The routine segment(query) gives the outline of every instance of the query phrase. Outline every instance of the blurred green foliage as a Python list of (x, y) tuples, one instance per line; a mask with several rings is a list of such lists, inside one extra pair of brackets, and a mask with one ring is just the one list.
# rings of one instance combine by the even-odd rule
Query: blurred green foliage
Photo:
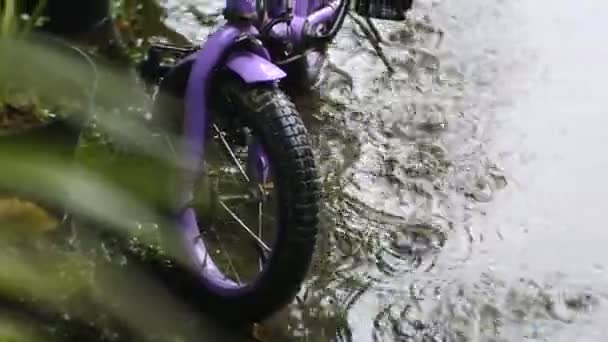
[(47, 5), (47, 0), (39, 0), (31, 14), (27, 15), (23, 14), (24, 8), (24, 1), (14, 0), (5, 0), (0, 3), (0, 37), (23, 37), (31, 33), (34, 28), (41, 25), (46, 18), (42, 17), (41, 15)]
[[(188, 329), (189, 322), (199, 321), (180, 299), (129, 263), (115, 261), (126, 258), (119, 247), (112, 247), (87, 221), (102, 226), (127, 245), (144, 250), (157, 241), (154, 229), (144, 228), (142, 221), (164, 224), (156, 209), (164, 198), (159, 190), (172, 160), (159, 137), (146, 129), (139, 116), (128, 114), (127, 107), (146, 105), (133, 99), (144, 99), (143, 93), (133, 89), (133, 79), (123, 72), (110, 67), (71, 43), (30, 30), (34, 27), (18, 16), (19, 2), (7, 0), (0, 3), (0, 117), (4, 119), (0, 130), (0, 251), (0, 341), (46, 341), (67, 338), (82, 340), (115, 340), (138, 336), (135, 340), (191, 340), (201, 334), (200, 322)], [(65, 208), (84, 219), (77, 229), (72, 225), (63, 225), (62, 215)], [(29, 116), (28, 121), (18, 120), (18, 116)], [(145, 240), (151, 236), (156, 240)]]

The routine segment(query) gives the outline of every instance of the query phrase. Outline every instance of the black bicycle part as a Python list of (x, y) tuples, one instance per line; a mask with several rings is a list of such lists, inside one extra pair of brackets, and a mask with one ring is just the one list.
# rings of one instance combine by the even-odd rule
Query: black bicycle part
[(405, 12), (412, 8), (413, 0), (355, 0), (355, 12), (361, 16), (394, 21), (401, 21), (405, 19)]
[(171, 69), (177, 65), (178, 61), (179, 61), (201, 48), (197, 46), (180, 46), (162, 43), (153, 43), (147, 51), (145, 59), (137, 65), (138, 74), (148, 83), (153, 84), (157, 84)]

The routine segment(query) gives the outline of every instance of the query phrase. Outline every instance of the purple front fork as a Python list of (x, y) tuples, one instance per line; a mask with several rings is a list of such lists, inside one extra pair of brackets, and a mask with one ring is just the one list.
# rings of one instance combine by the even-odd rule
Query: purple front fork
[(178, 193), (182, 196), (180, 202), (185, 203), (191, 200), (197, 173), (201, 168), (201, 163), (204, 156), (204, 143), (207, 139), (208, 115), (208, 88), (213, 70), (219, 62), (229, 45), (243, 32), (234, 26), (227, 26), (210, 36), (203, 49), (185, 59), (182, 64), (194, 59), (188, 82), (185, 97), (184, 138), (182, 146), (187, 179), (182, 180), (184, 188)]
[[(208, 104), (208, 88), (212, 74), (227, 51), (241, 35), (257, 33), (256, 29), (252, 26), (244, 28), (231, 25), (227, 25), (210, 36), (203, 49), (185, 59), (182, 63), (194, 60), (187, 86), (185, 98), (184, 139), (182, 155), (186, 157), (185, 164), (187, 179), (182, 183), (184, 187), (181, 192), (182, 196), (179, 200), (187, 203), (192, 197), (192, 189), (196, 180), (197, 170), (201, 170), (201, 163), (204, 158), (204, 143), (207, 138), (207, 129), (209, 121)], [(249, 165), (257, 165), (257, 174), (266, 179), (268, 172), (268, 158), (259, 143), (254, 141), (250, 145), (251, 151)], [(262, 48), (258, 53), (268, 58), (268, 52)], [(270, 74), (280, 79), (281, 75)], [(234, 63), (234, 67), (238, 68), (240, 64)], [(240, 57), (237, 53), (235, 58)]]

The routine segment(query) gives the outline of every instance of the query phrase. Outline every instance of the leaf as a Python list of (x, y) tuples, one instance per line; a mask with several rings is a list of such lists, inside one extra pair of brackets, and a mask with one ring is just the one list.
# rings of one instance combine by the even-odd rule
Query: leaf
[(8, 229), (12, 230), (19, 229), (19, 234), (25, 233), (36, 234), (36, 235), (54, 230), (59, 224), (58, 220), (41, 207), (31, 202), (18, 199), (19, 198), (0, 198), (0, 229), (4, 230)]

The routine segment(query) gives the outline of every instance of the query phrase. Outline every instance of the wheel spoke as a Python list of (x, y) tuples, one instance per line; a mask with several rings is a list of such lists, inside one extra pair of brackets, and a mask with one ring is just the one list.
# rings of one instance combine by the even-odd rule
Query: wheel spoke
[[(220, 250), (224, 250), (228, 263), (228, 265), (231, 269), (235, 276), (236, 280), (239, 285), (243, 284), (242, 283), (238, 274), (238, 272), (227, 249), (225, 248), (221, 238), (220, 234), (216, 234), (217, 239), (220, 246)], [(209, 255), (209, 251), (207, 249), (207, 256)], [(199, 239), (203, 237), (199, 235)]]
[(241, 163), (240, 163), (238, 159), (230, 147), (224, 136), (221, 131), (216, 124), (213, 124), (213, 127), (222, 142), (222, 143), (227, 150), (236, 165), (247, 182), (251, 181), (250, 180), (250, 179)]
[[(271, 248), (263, 241), (264, 225), (269, 218), (264, 209), (266, 198), (273, 189), (273, 183), (264, 181), (260, 182), (255, 181), (253, 176), (248, 173), (248, 167), (246, 167), (245, 158), (241, 155), (241, 151), (229, 142), (229, 138), (219, 125), (212, 124), (214, 135), (215, 146), (213, 155), (215, 157), (211, 163), (219, 162), (218, 167), (212, 167), (213, 171), (208, 172), (212, 179), (214, 198), (228, 215), (228, 219), (242, 227), (252, 238), (256, 253), (251, 261), (257, 259), (258, 271), (262, 271), (265, 264), (271, 252)], [(236, 275), (239, 283), (238, 276), (231, 255), (227, 255), (227, 271)], [(233, 186), (244, 185), (243, 179), (247, 183), (248, 191), (239, 191)], [(252, 209), (251, 216), (247, 215), (241, 218), (240, 209)], [(216, 240), (223, 254), (228, 254), (221, 240)], [(257, 216), (255, 212), (256, 208), (251, 205), (257, 205)], [(257, 219), (257, 227), (255, 221), (255, 215)], [(246, 153), (252, 153), (251, 149)], [(216, 234), (220, 234), (219, 230)]]
[(235, 194), (233, 195), (219, 195), (218, 197), (219, 201), (226, 201), (243, 200), (247, 200), (245, 201), (251, 200), (252, 196), (249, 194)]
[(229, 213), (231, 217), (239, 223), (251, 236), (258, 244), (261, 247), (267, 252), (269, 252), (272, 250), (257, 236), (256, 236), (254, 232), (235, 214), (223, 201), (219, 201), (220, 205)]
[[(260, 239), (263, 239), (263, 202), (260, 201), (258, 204), (258, 235)], [(259, 259), (259, 268), (260, 272), (263, 268), (263, 265), (265, 261), (263, 257), (264, 255), (263, 256), (263, 251), (260, 251), (262, 255)]]

